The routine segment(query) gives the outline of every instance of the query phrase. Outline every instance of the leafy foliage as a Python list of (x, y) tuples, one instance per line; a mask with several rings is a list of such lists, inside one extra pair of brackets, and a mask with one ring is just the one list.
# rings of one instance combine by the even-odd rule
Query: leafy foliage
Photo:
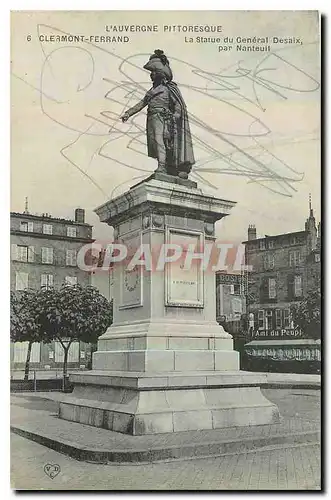
[(26, 341), (33, 342), (38, 342), (46, 339), (38, 321), (38, 316), (36, 307), (37, 301), (38, 291), (29, 289), (19, 291), (11, 291), (10, 310), (10, 337), (13, 342), (22, 342)]
[(38, 302), (37, 309), (38, 323), (51, 341), (55, 339), (60, 341), (65, 338), (71, 341), (80, 341), (92, 343), (96, 342), (97, 338), (106, 331), (112, 322), (112, 306), (105, 297), (101, 295), (97, 289), (91, 286), (82, 286), (77, 284), (72, 286), (65, 285), (58, 289), (53, 288), (40, 290), (38, 294)]
[(92, 286), (83, 287), (79, 285), (64, 285), (60, 288), (55, 288), (35, 290), (27, 290), (11, 293), (11, 340), (15, 342), (20, 341), (29, 341), (29, 352), (26, 366), (28, 366), (32, 342), (49, 342), (56, 340), (60, 342), (64, 350), (63, 375), (66, 380), (68, 353), (72, 341), (80, 341), (88, 343), (96, 343), (99, 336), (103, 334), (111, 324), (113, 315), (112, 304)]
[(308, 338), (317, 339), (321, 337), (321, 294), (320, 283), (318, 283), (315, 289), (309, 291), (309, 292), (299, 304), (292, 306), (291, 311), (292, 317), (295, 325), (301, 329)]
[(36, 308), (38, 292), (35, 290), (27, 289), (20, 291), (11, 291), (10, 312), (10, 337), (13, 342), (28, 342), (28, 347), (26, 356), (24, 380), (28, 380), (29, 376), (30, 362), (32, 346), (33, 342), (48, 341), (38, 320), (37, 308)]

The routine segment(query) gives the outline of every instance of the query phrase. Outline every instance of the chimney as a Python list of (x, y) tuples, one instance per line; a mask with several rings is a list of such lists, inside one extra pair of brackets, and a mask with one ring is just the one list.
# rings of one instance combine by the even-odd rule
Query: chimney
[(25, 200), (25, 209), (23, 213), (25, 214), (29, 214), (28, 205), (28, 197), (26, 197)]
[(77, 208), (75, 211), (75, 222), (80, 223), (85, 223), (85, 210), (80, 208)]
[(248, 239), (249, 241), (252, 240), (256, 239), (256, 229), (255, 225), (250, 224), (248, 228)]

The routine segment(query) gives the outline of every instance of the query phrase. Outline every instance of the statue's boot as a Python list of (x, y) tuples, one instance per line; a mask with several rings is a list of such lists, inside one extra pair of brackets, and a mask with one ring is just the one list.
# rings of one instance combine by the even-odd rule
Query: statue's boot
[(188, 173), (184, 171), (182, 171), (178, 173), (178, 177), (182, 179), (188, 179)]
[(154, 171), (157, 173), (161, 173), (165, 174), (167, 173), (166, 166), (164, 163), (160, 163), (159, 161), (158, 166), (158, 168)]

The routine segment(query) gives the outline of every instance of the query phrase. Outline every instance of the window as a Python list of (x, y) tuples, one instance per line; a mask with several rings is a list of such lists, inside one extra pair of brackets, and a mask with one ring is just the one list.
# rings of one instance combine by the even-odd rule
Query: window
[(276, 327), (277, 329), (281, 329), (282, 327), (282, 316), (281, 311), (280, 309), (276, 309), (275, 312), (276, 323)]
[(65, 279), (65, 284), (68, 285), (76, 285), (77, 283), (77, 277), (66, 276)]
[[(79, 360), (79, 342), (74, 342), (70, 345), (68, 353), (68, 362), (78, 362)], [(55, 362), (58, 363), (63, 363), (64, 359), (64, 350), (62, 346), (59, 341), (58, 343), (57, 340), (54, 344), (55, 348)]]
[(35, 260), (35, 251), (33, 246), (29, 246), (28, 249), (28, 262), (34, 262)]
[(41, 251), (42, 257), (42, 263), (47, 264), (53, 264), (53, 248), (46, 247), (42, 247)]
[(265, 324), (264, 319), (264, 310), (259, 310), (258, 313), (258, 326), (259, 330), (264, 329)]
[(17, 260), (23, 262), (27, 262), (28, 260), (28, 246), (18, 245), (17, 246)]
[(289, 254), (289, 263), (291, 267), (296, 266), (300, 264), (301, 256), (300, 251), (296, 250), (297, 251), (291, 251)]
[(34, 248), (33, 246), (20, 245), (16, 245), (16, 260), (20, 261), (21, 262), (34, 262), (35, 253)]
[(267, 269), (273, 269), (274, 267), (274, 255), (270, 254), (267, 254), (264, 259), (264, 268)]
[(289, 309), (285, 309), (284, 312), (284, 319), (283, 324), (284, 328), (289, 328), (290, 326), (290, 311)]
[(77, 228), (73, 226), (69, 226), (68, 228), (67, 226), (67, 236), (70, 237), (76, 237), (77, 235)]
[(295, 276), (294, 279), (294, 296), (297, 297), (301, 297), (302, 295), (302, 277), (300, 276)]
[(231, 285), (229, 286), (230, 294), (234, 294), (234, 285)]
[(20, 225), (20, 230), (26, 232), (33, 232), (33, 222), (21, 222)]
[(241, 298), (233, 298), (231, 304), (232, 313), (235, 314), (242, 314), (243, 310), (243, 306)]
[(16, 272), (16, 287), (15, 285), (16, 290), (23, 290), (27, 288), (28, 288), (28, 273), (22, 272)]
[[(26, 361), (28, 346), (28, 342), (16, 342), (14, 345), (14, 362), (21, 363), (25, 363)], [(30, 363), (39, 362), (40, 362), (40, 343), (33, 343), (32, 345), (30, 359)]]
[(316, 263), (320, 262), (320, 254), (315, 254), (315, 261)]
[(77, 254), (76, 250), (71, 249), (67, 249), (66, 252), (66, 265), (69, 266), (76, 266), (77, 264)]
[(297, 238), (294, 236), (292, 236), (290, 242), (292, 245), (298, 244), (297, 243)]
[(259, 248), (260, 250), (264, 250), (266, 248), (265, 244), (265, 240), (260, 240), (259, 244)]
[(43, 233), (46, 234), (52, 235), (52, 231), (53, 227), (51, 224), (43, 224)]
[(51, 274), (42, 274), (41, 277), (41, 288), (45, 288), (47, 289), (53, 286), (53, 275)]
[(269, 241), (268, 242), (268, 248), (270, 249), (274, 248), (274, 242), (275, 241), (271, 240)]
[(268, 283), (268, 287), (269, 293), (268, 295), (270, 299), (275, 299), (276, 297), (276, 279), (272, 278), (269, 278)]
[(271, 330), (272, 328), (272, 324), (273, 312), (270, 308), (269, 310), (266, 310), (266, 325), (265, 329), (267, 330)]

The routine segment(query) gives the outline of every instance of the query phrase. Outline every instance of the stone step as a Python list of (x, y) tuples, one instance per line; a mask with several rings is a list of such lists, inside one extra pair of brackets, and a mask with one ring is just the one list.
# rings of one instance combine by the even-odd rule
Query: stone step
[[(242, 437), (235, 437), (229, 433), (228, 439), (218, 431), (213, 431), (213, 437), (207, 436), (208, 440), (203, 440), (203, 431), (199, 431), (199, 438), (196, 442), (197, 432), (184, 433), (187, 440), (179, 439), (175, 445), (170, 439), (165, 439), (162, 445), (154, 445), (147, 436), (139, 436), (138, 444), (121, 442), (121, 435), (116, 432), (105, 431), (108, 437), (111, 432), (111, 438), (107, 440), (105, 435), (103, 446), (94, 446), (89, 442), (96, 431), (93, 427), (66, 421), (59, 421), (60, 425), (55, 428), (49, 425), (50, 416), (44, 421), (42, 417), (38, 423), (38, 429), (32, 428), (27, 424), (14, 424), (10, 427), (12, 432), (59, 452), (63, 453), (77, 460), (87, 461), (97, 463), (136, 463), (195, 458), (217, 457), (231, 453), (237, 454), (272, 446), (286, 447), (301, 444), (312, 445), (320, 442), (320, 434), (318, 430), (288, 431), (279, 432), (280, 429), (267, 429), (271, 426), (260, 426), (266, 428), (252, 436)], [(84, 443), (77, 438), (77, 433), (87, 435), (91, 438)], [(136, 435), (130, 438), (134, 440), (137, 439)]]
[(11, 415), (11, 427), (12, 431), (22, 436), (77, 459), (102, 463), (115, 462), (133, 462), (195, 458), (206, 456), (218, 456), (230, 453), (240, 453), (268, 446), (288, 446), (320, 442), (320, 426), (319, 421), (295, 417), (281, 417), (280, 422), (267, 425), (256, 425), (244, 427), (231, 427), (224, 429), (216, 429), (147, 435), (134, 436), (75, 422), (59, 419), (57, 415), (57, 408), (58, 402), (52, 407), (45, 405), (45, 401), (39, 397), (26, 399), (16, 396), (12, 398)]

